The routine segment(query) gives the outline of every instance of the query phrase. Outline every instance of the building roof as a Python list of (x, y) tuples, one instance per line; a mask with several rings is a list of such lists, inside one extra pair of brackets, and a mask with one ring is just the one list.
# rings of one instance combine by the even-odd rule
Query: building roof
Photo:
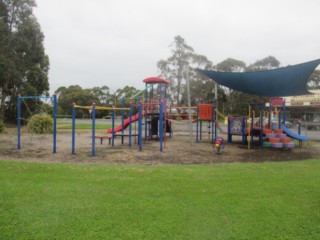
[(320, 59), (319, 59), (308, 62), (272, 70), (251, 72), (223, 72), (203, 70), (199, 69), (198, 72), (210, 78), (219, 84), (235, 90), (251, 94), (274, 97), (275, 96), (292, 96), (310, 94), (310, 93), (307, 89), (307, 82), (311, 74), (320, 63)]

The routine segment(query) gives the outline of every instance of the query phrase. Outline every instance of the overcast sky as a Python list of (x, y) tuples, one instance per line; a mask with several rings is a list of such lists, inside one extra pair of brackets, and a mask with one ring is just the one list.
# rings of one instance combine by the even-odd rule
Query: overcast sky
[(50, 60), (49, 80), (51, 93), (61, 86), (79, 85), (84, 88), (99, 87), (106, 85), (113, 90), (129, 85), (141, 89), (145, 88), (142, 80), (147, 77), (158, 75), (156, 64), (160, 60), (170, 56), (170, 50), (169, 46), (174, 40), (175, 36), (180, 35), (194, 49), (196, 53), (204, 55), (215, 64), (220, 62), (230, 57), (243, 61), (247, 64), (253, 63), (257, 60), (271, 55), (277, 58), (283, 66), (296, 64), (320, 58), (320, 0), (199, 0), (195, 1), (187, 0), (36, 0), (38, 6), (34, 11), (45, 37), (44, 45)]

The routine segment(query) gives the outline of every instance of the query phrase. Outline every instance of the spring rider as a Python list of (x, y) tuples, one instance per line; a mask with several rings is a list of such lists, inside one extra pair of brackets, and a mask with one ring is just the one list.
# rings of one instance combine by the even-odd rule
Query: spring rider
[(224, 147), (224, 139), (222, 137), (218, 137), (214, 139), (214, 143), (213, 147), (216, 153), (219, 154), (220, 154), (222, 150)]

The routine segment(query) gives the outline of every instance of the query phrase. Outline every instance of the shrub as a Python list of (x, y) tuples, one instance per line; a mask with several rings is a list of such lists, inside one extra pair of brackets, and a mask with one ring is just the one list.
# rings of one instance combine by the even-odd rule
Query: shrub
[(47, 114), (37, 114), (33, 116), (32, 116), (29, 121), (27, 125), (28, 132), (39, 134), (52, 133), (53, 127), (53, 120), (51, 116)]
[(2, 131), (3, 133), (5, 129), (5, 125), (3, 121), (1, 119), (0, 121), (0, 134)]

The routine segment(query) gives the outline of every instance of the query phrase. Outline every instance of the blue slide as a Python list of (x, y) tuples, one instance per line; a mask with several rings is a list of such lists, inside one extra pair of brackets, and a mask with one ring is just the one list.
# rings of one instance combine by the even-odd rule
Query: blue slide
[(282, 129), (284, 133), (285, 133), (290, 137), (294, 139), (296, 139), (302, 141), (307, 141), (308, 139), (308, 137), (303, 135), (300, 135), (288, 129), (284, 126), (279, 127)]

